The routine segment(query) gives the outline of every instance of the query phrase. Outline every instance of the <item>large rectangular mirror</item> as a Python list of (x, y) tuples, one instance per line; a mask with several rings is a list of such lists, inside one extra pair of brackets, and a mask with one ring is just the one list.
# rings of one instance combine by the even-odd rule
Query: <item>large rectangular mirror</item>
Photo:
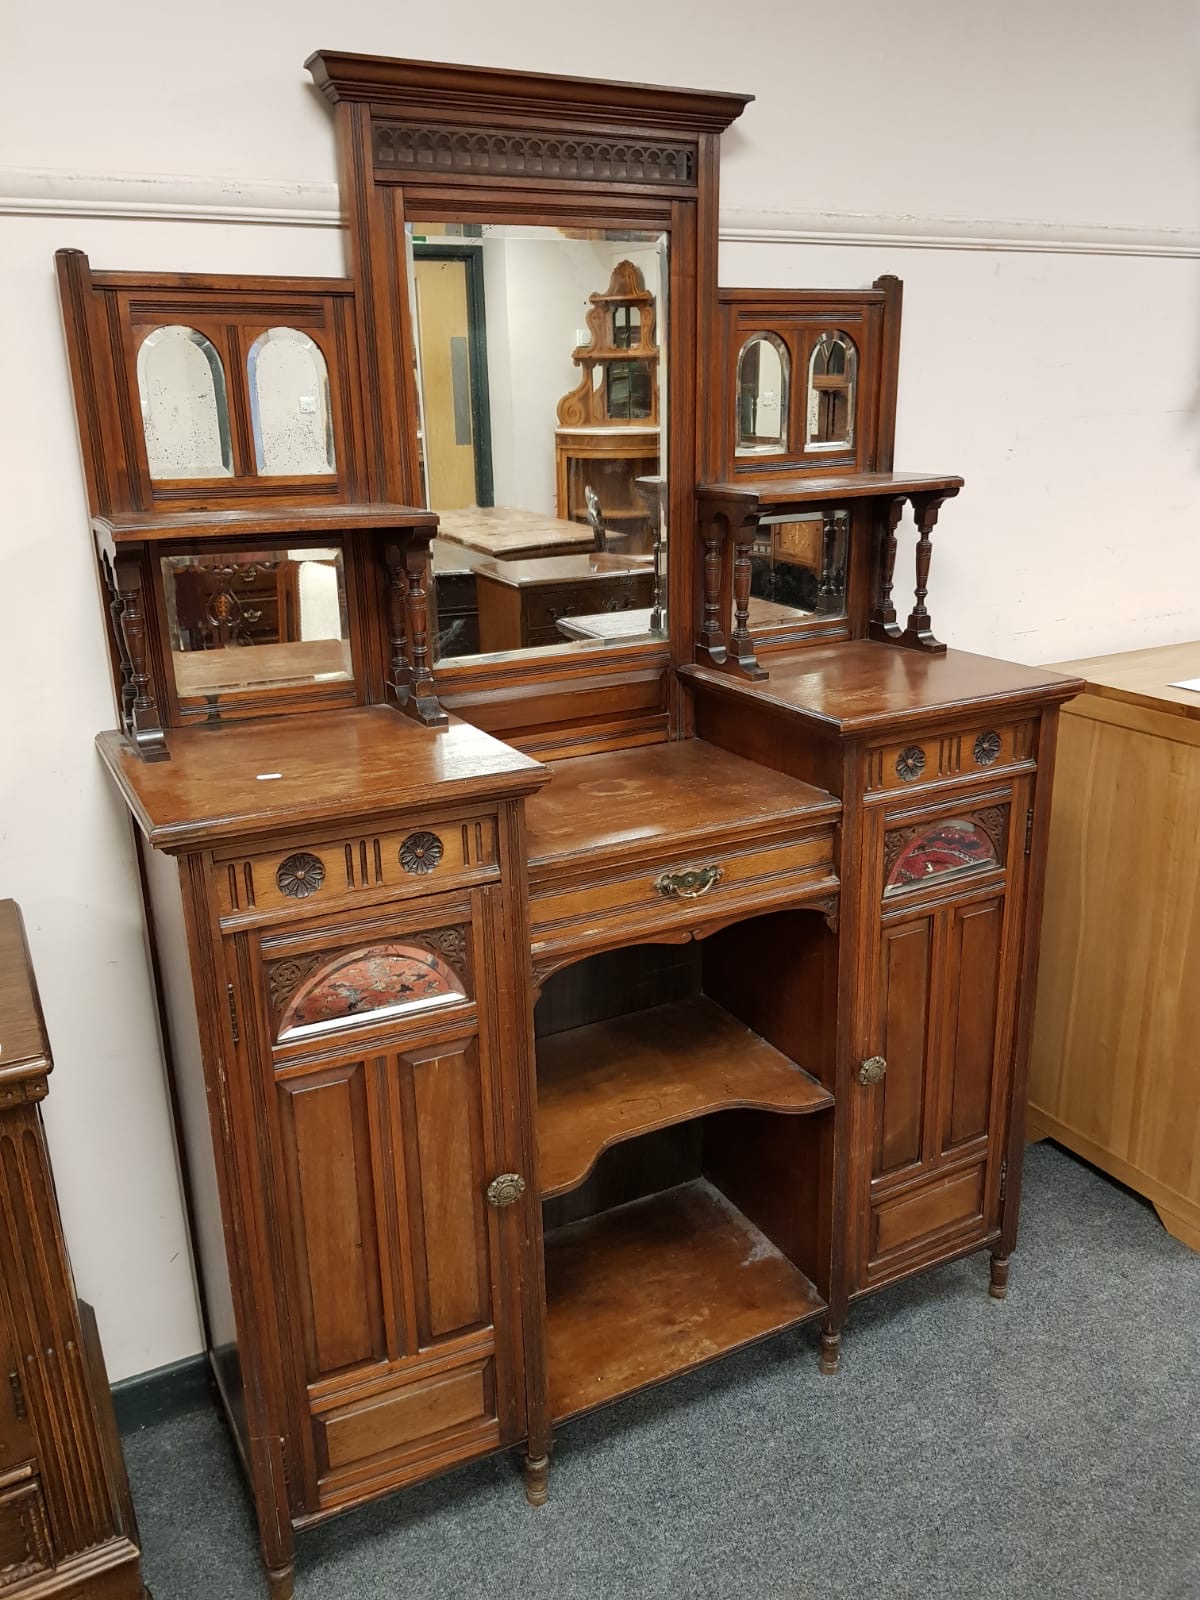
[(667, 235), (663, 233), (443, 221), (410, 223), (407, 232), (419, 416), (419, 447), (425, 502), (441, 519), (433, 549), (437, 620), (435, 655), (441, 659), (553, 647), (571, 649), (666, 634)]

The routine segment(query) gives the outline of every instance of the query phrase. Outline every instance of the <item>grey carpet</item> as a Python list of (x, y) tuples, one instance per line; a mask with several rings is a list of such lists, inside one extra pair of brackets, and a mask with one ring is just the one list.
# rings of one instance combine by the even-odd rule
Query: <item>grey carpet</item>
[[(574, 1425), (560, 1435), (546, 1508), (528, 1509), (508, 1457), (484, 1462), (317, 1529), (299, 1539), (298, 1596), (305, 1600), (673, 1600), (876, 1600), (1060, 1600), (1200, 1600), (1200, 1257), (1168, 1237), (1146, 1205), (1050, 1145), (1029, 1150), (1022, 1234), (1006, 1303), (986, 1296), (986, 1258), (974, 1257), (882, 1294), (855, 1309), (838, 1378), (819, 1378), (812, 1330), (800, 1330)], [(265, 1593), (246, 1496), (221, 1420), (207, 1408), (139, 1431), (125, 1441), (154, 1600), (261, 1600)]]

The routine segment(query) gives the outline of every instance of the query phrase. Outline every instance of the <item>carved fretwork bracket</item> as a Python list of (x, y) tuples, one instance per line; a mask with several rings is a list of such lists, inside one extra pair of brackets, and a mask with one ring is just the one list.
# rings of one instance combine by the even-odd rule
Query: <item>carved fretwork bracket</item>
[[(759, 501), (754, 491), (700, 491), (698, 498), (701, 553), (702, 616), (697, 641), (697, 658), (706, 664), (756, 680), (768, 677), (757, 660), (748, 623), (751, 580), (751, 553), (758, 527)], [(726, 633), (732, 596), (732, 628)], [(726, 589), (726, 575), (731, 566), (730, 587)]]
[(955, 487), (934, 492), (913, 494), (911, 498), (917, 527), (915, 604), (904, 632), (894, 641), (903, 646), (937, 653), (944, 652), (947, 647), (933, 635), (931, 617), (926, 605), (932, 549), (932, 530), (936, 523), (942, 502), (958, 493)]
[(123, 730), (141, 759), (151, 761), (168, 759), (169, 755), (151, 675), (148, 654), (143, 560), (140, 551), (118, 550), (101, 546), (101, 565), (109, 596), (113, 638), (122, 676), (120, 697)]

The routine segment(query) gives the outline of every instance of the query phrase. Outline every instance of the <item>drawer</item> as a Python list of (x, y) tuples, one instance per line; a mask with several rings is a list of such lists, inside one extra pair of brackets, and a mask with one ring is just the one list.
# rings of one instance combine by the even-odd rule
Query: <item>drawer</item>
[(652, 571), (607, 577), (601, 575), (582, 582), (540, 588), (530, 593), (526, 601), (525, 620), (526, 631), (531, 643), (534, 631), (551, 630), (556, 641), (561, 642), (563, 636), (556, 630), (559, 618), (600, 613), (614, 613), (651, 606), (653, 600), (654, 578)]
[(344, 1496), (354, 1481), (394, 1474), (398, 1482), (417, 1474), (424, 1463), (449, 1455), (459, 1459), (497, 1447), (500, 1442), (494, 1358), (486, 1356), (430, 1375), (389, 1384), (364, 1397), (334, 1405), (313, 1415), (313, 1424), (321, 1499), (328, 1504)]
[(618, 928), (628, 939), (742, 910), (755, 912), (797, 902), (810, 892), (815, 899), (836, 890), (833, 863), (833, 827), (827, 823), (748, 843), (692, 855), (645, 860), (620, 872), (605, 870), (531, 884), (531, 933), (534, 952), (579, 944)]
[(0, 1593), (50, 1569), (54, 1563), (45, 1505), (39, 1479), (30, 1465), (0, 1475)]
[(863, 782), (868, 791), (908, 790), (949, 778), (986, 775), (1033, 760), (1035, 729), (1033, 720), (1014, 723), (983, 723), (962, 731), (922, 735), (869, 748), (863, 753)]
[(216, 877), (219, 912), (224, 917), (299, 909), (312, 913), (338, 909), (354, 902), (406, 893), (434, 893), (499, 877), (496, 817), (478, 815), (415, 823), (389, 832), (358, 834), (300, 842), (268, 852), (217, 858)]
[(905, 1267), (913, 1266), (925, 1244), (934, 1256), (944, 1251), (946, 1237), (986, 1233), (983, 1214), (986, 1166), (982, 1163), (944, 1175), (938, 1175), (894, 1198), (883, 1199), (872, 1205), (868, 1280), (883, 1275), (900, 1258), (905, 1258)]

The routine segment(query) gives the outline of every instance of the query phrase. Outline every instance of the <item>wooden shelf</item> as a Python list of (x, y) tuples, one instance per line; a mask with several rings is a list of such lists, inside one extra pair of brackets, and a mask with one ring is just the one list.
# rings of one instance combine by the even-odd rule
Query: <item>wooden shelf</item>
[(728, 1352), (820, 1315), (826, 1307), (810, 1281), (735, 1207), (707, 1181), (701, 1179), (551, 1232), (545, 1240), (548, 1307), (548, 1357), (553, 1418), (557, 1422), (704, 1364)]
[(748, 1107), (793, 1114), (815, 1112), (833, 1104), (833, 1096), (809, 1074), (713, 1001), (699, 995), (553, 1035), (538, 1041), (538, 1124), (542, 1197), (549, 1198), (571, 1191), (585, 1180), (602, 1152), (618, 1142), (722, 1109)]

